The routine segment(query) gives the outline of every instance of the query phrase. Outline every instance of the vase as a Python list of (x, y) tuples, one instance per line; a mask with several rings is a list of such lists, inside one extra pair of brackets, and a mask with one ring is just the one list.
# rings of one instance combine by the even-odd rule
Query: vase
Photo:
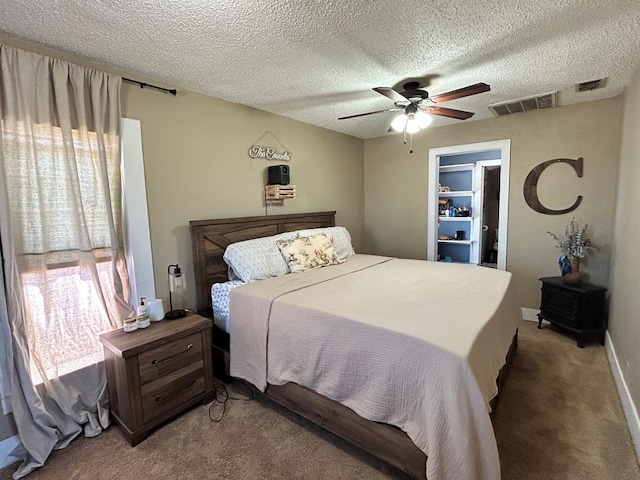
[(580, 262), (580, 258), (571, 258), (569, 259), (571, 271), (562, 276), (564, 283), (569, 284), (581, 284)]

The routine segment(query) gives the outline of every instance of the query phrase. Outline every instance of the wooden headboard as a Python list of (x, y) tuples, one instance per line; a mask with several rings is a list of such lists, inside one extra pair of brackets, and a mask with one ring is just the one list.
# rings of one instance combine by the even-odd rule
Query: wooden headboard
[(190, 226), (196, 286), (197, 312), (201, 315), (212, 318), (211, 296), (210, 292), (212, 284), (228, 281), (227, 273), (228, 269), (223, 259), (223, 255), (227, 246), (231, 243), (303, 229), (335, 226), (335, 211), (247, 217), (190, 221)]

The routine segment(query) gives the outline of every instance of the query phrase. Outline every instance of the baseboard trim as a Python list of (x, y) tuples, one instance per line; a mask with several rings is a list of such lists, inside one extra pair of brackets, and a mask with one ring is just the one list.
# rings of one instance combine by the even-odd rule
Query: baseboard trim
[(10, 455), (10, 452), (20, 443), (18, 435), (15, 435), (0, 441), (0, 469), (4, 468), (11, 464), (19, 461), (19, 459)]
[(618, 392), (629, 428), (638, 459), (640, 460), (640, 418), (636, 407), (631, 396), (628, 386), (625, 380), (616, 354), (615, 347), (611, 339), (609, 332), (607, 330), (605, 340), (605, 347)]

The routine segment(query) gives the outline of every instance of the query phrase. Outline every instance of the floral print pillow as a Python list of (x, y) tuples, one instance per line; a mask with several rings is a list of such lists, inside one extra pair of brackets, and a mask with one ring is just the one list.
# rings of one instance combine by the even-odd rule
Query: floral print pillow
[(294, 239), (277, 241), (278, 246), (292, 273), (300, 272), (325, 266), (338, 264), (344, 262), (339, 260), (335, 252), (333, 244), (333, 236), (322, 233), (316, 235), (301, 237)]

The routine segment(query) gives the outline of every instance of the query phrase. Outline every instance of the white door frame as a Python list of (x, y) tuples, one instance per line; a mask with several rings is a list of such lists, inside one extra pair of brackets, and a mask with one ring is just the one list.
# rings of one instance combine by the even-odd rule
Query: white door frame
[(437, 260), (437, 245), (438, 237), (437, 233), (438, 219), (438, 187), (440, 156), (473, 153), (489, 150), (501, 150), (501, 158), (499, 214), (499, 246), (497, 264), (497, 269), (506, 270), (509, 187), (510, 167), (510, 139), (501, 140), (429, 149), (428, 179), (427, 225), (427, 259), (433, 261)]

